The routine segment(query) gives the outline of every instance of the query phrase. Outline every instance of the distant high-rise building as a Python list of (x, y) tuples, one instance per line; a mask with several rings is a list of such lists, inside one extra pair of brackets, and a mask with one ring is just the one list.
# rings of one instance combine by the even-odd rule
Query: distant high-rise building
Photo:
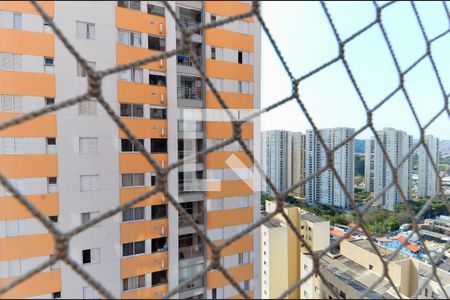
[(434, 197), (438, 190), (438, 177), (432, 165), (432, 160), (436, 165), (438, 161), (439, 151), (439, 140), (431, 135), (427, 135), (425, 138), (425, 142), (430, 152), (431, 160), (423, 146), (418, 149), (418, 197)]
[[(288, 180), (288, 154), (292, 150), (288, 150), (289, 144), (289, 132), (281, 130), (270, 131), (262, 132), (261, 136), (262, 144), (262, 163), (264, 172), (270, 179), (278, 191), (282, 191), (287, 188)], [(264, 179), (262, 181), (262, 191), (270, 195), (275, 195), (271, 189), (266, 183)]]
[[(336, 206), (342, 208), (349, 208), (348, 200), (336, 177), (332, 173), (331, 169), (328, 169), (307, 182), (305, 194), (306, 201), (310, 204), (320, 204)], [(339, 148), (334, 153), (334, 166), (342, 180), (351, 197), (354, 195), (354, 144), (352, 139)], [(313, 130), (306, 130), (305, 175), (306, 177), (316, 173), (327, 164), (327, 153)], [(320, 132), (323, 138), (325, 145), (330, 149), (338, 145), (354, 133), (354, 129), (348, 128), (333, 128), (329, 129), (321, 129)]]
[[(388, 156), (395, 168), (401, 162), (408, 153), (412, 147), (413, 137), (405, 132), (391, 128), (385, 128), (381, 131), (378, 131), (377, 133)], [(374, 184), (374, 194), (375, 196), (381, 193), (393, 180), (393, 175), (390, 167), (380, 145), (375, 141), (374, 152), (374, 161), (373, 168)], [(412, 165), (411, 156), (402, 164), (397, 173), (398, 183), (402, 190), (407, 200), (412, 199), (411, 186)], [(386, 209), (393, 210), (395, 205), (402, 202), (401, 194), (396, 186), (392, 186), (380, 196), (376, 202), (377, 204)]]
[[(288, 187), (292, 186), (300, 181), (304, 178), (305, 174), (305, 145), (306, 135), (300, 132), (294, 132), (290, 133), (291, 140), (290, 145), (292, 146), (287, 149), (291, 149), (291, 152), (289, 156), (290, 160), (288, 167), (291, 170), (288, 173)], [(292, 191), (292, 195), (299, 197), (304, 197), (304, 184)]]
[(365, 140), (365, 191), (368, 192), (373, 192), (374, 190), (374, 156), (375, 144), (375, 140), (373, 137), (370, 139)]

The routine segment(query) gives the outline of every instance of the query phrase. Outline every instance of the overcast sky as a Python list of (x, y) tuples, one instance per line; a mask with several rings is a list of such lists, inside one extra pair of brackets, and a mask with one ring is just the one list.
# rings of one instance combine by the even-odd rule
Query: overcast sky
[[(300, 77), (325, 62), (337, 56), (338, 46), (329, 23), (319, 2), (285, 2), (275, 1), (262, 3), (262, 14), (290, 68), (295, 77)], [(316, 124), (320, 128), (344, 126), (359, 129), (366, 123), (366, 115), (362, 104), (341, 62), (337, 62), (311, 77), (300, 83), (300, 96)], [(398, 86), (399, 80), (394, 64), (382, 35), (380, 27), (376, 25), (349, 43), (345, 48), (347, 60), (369, 108), (373, 107)], [(426, 51), (426, 44), (409, 2), (393, 3), (383, 11), (382, 18), (402, 71), (407, 68)], [(428, 57), (415, 67), (405, 78), (405, 85), (422, 126), (446, 105)], [(291, 95), (291, 83), (266, 36), (263, 32), (262, 53), (262, 106), (265, 107)], [(342, 39), (345, 39), (375, 19), (375, 10), (372, 2), (336, 2), (327, 4)], [(418, 137), (419, 130), (406, 99), (401, 92), (397, 92), (392, 98), (373, 113), (375, 128), (392, 127), (403, 130)], [(311, 128), (296, 102), (291, 102), (263, 115), (262, 122), (262, 130), (280, 129), (300, 131)], [(449, 21), (441, 2), (416, 2), (417, 6), (428, 36), (433, 37), (449, 29)], [(450, 94), (450, 33), (432, 44), (432, 52), (446, 92)], [(448, 115), (442, 114), (426, 132), (442, 139), (450, 139), (450, 121)], [(366, 131), (356, 138), (367, 138), (373, 134)]]

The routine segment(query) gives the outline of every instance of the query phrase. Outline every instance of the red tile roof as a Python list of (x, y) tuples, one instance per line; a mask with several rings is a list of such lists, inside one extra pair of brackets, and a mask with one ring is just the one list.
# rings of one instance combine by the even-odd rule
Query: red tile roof
[[(406, 248), (415, 253), (417, 253), (419, 251), (420, 247), (414, 244), (408, 242), (403, 246)], [(403, 243), (405, 241), (405, 237), (401, 236), (398, 236), (393, 239), (400, 241), (398, 242)]]
[[(344, 232), (336, 229), (332, 229), (331, 231), (330, 229), (330, 234), (334, 236), (341, 237), (342, 237), (346, 234)], [(347, 237), (346, 240), (351, 240), (354, 238), (350, 237)]]

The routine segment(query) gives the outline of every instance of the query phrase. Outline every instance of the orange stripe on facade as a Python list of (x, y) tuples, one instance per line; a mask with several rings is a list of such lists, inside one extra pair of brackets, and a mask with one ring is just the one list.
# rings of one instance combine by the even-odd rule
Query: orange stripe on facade
[[(126, 243), (140, 241), (167, 236), (169, 228), (168, 227), (168, 219), (160, 219), (162, 220), (143, 221), (124, 223), (120, 224), (121, 238), (121, 244)], [(164, 230), (161, 228), (164, 227)]]
[(23, 236), (3, 238), (0, 238), (0, 261), (11, 260), (50, 255), (54, 253), (54, 241), (52, 235), (48, 233), (40, 234)]
[[(243, 295), (237, 294), (236, 295), (226, 298), (227, 299), (245, 299), (241, 296)], [(253, 291), (248, 291), (247, 293), (251, 300), (252, 298), (253, 300), (253, 295), (254, 295)]]
[[(119, 153), (120, 165), (120, 173), (133, 173), (152, 172), (155, 170), (149, 163), (143, 155), (139, 153)], [(167, 166), (168, 158), (168, 154), (152, 154), (151, 156), (158, 162), (160, 166)]]
[[(231, 255), (240, 253), (253, 251), (253, 236), (249, 235), (247, 235), (240, 238), (232, 243), (226, 247), (221, 251), (221, 256), (223, 257)], [(219, 246), (225, 242), (225, 240), (217, 240), (213, 241), (215, 245)], [(207, 246), (208, 252), (208, 259), (212, 258), (212, 253), (210, 248), (208, 247)]]
[(215, 78), (221, 78), (233, 80), (240, 80), (249, 82), (253, 82), (253, 65), (241, 64), (225, 61), (220, 61), (211, 59), (207, 59), (206, 64), (207, 76)]
[[(24, 13), (29, 14), (39, 15), (38, 11), (35, 8), (29, 1), (0, 1), (0, 10), (4, 10)], [(52, 1), (37, 1), (44, 10), (48, 15), (53, 16), (54, 14), (54, 2)]]
[[(168, 269), (169, 260), (168, 259), (168, 255), (167, 251), (162, 253), (159, 253), (140, 255), (132, 257), (126, 258), (121, 259), (121, 278), (125, 278), (132, 277), (159, 271)], [(161, 267), (164, 266), (164, 268)]]
[[(247, 4), (237, 1), (205, 1), (205, 11), (210, 13), (228, 17), (250, 12), (252, 9), (251, 5)], [(242, 19), (248, 22), (253, 22), (253, 17), (248, 17), (250, 18)]]
[[(45, 272), (41, 272), (34, 275), (25, 281), (8, 291), (0, 295), (0, 299), (21, 299), (41, 295), (51, 294), (52, 293), (61, 291), (62, 287), (61, 278), (61, 270), (55, 270), (53, 271)], [(16, 278), (6, 278), (4, 279), (0, 279), (0, 286), (3, 286)]]
[(253, 222), (253, 208), (249, 207), (250, 208), (245, 208), (231, 209), (219, 211), (208, 212), (207, 217), (207, 228), (210, 229), (239, 225), (244, 224), (249, 224)]
[[(0, 220), (12, 220), (28, 218), (34, 217), (15, 197), (11, 196), (7, 196), (5, 197), (0, 197)], [(40, 211), (45, 215), (48, 216), (58, 215), (59, 211), (58, 196), (57, 192), (52, 194), (32, 195), (26, 196), (29, 201)]]
[[(40, 96), (45, 97), (55, 97), (55, 76), (53, 75), (42, 73), (19, 72), (13, 71), (0, 71), (0, 94), (15, 95)], [(32, 84), (23, 84), (25, 83), (34, 83)]]
[(208, 169), (222, 169), (237, 168), (241, 168), (244, 166), (249, 167), (253, 166), (251, 160), (245, 152), (240, 151), (238, 152), (212, 152), (207, 154), (206, 160)]
[[(139, 59), (143, 59), (148, 57), (157, 55), (161, 54), (161, 52), (145, 49), (147, 48), (142, 48), (118, 44), (116, 49), (117, 51), (117, 64), (124, 64), (128, 63), (133, 62)], [(162, 66), (160, 60), (145, 65), (142, 67), (151, 70), (162, 71), (160, 72), (166, 71), (166, 60), (162, 58)]]
[[(121, 188), (120, 191), (120, 203), (121, 205), (131, 200), (148, 191), (152, 190), (152, 188), (150, 187), (139, 187), (135, 188)], [(162, 200), (164, 199), (163, 194), (159, 193), (157, 194), (139, 202), (132, 207), (140, 207), (144, 206), (162, 204), (166, 203), (167, 205), (167, 200)]]
[(252, 195), (253, 192), (252, 187), (252, 180), (235, 180), (219, 181), (207, 180), (208, 189), (207, 196), (209, 198), (219, 198), (241, 196)]
[(118, 81), (118, 98), (120, 103), (152, 104), (160, 106), (167, 106), (167, 89), (166, 87), (150, 85), (141, 83), (137, 83), (121, 81)]
[[(254, 99), (252, 94), (246, 94), (226, 92), (220, 92), (220, 95), (230, 109), (253, 109), (254, 105), (253, 103)], [(223, 107), (216, 98), (211, 91), (206, 91), (206, 107), (212, 109), (222, 109)]]
[(244, 51), (249, 52), (254, 52), (254, 39), (253, 35), (248, 35), (216, 28), (206, 30), (205, 37), (206, 44), (219, 47)]
[(2, 174), (10, 178), (25, 178), (48, 177), (56, 177), (58, 173), (57, 155), (51, 154), (29, 154), (25, 155), (0, 155), (0, 169), (2, 170)]
[[(244, 264), (246, 265), (241, 265), (227, 269), (231, 276), (235, 281), (240, 282), (254, 278), (253, 277), (253, 264)], [(210, 271), (207, 275), (208, 289), (218, 288), (231, 284), (224, 276), (221, 272), (217, 271)]]
[(165, 285), (156, 286), (156, 287), (140, 289), (136, 291), (131, 291), (126, 293), (122, 293), (121, 298), (124, 299), (161, 299), (166, 292), (167, 294), (168, 288), (168, 284), (163, 284)]
[(118, 7), (116, 7), (116, 26), (117, 28), (146, 33), (152, 35), (165, 36), (165, 19), (164, 17), (148, 14), (144, 12)]
[[(206, 137), (209, 139), (230, 139), (233, 135), (232, 124), (229, 122), (221, 122), (209, 121), (206, 125)], [(242, 139), (253, 139), (253, 125), (247, 122), (242, 125)]]
[[(125, 124), (137, 137), (142, 138), (148, 137), (153, 138), (167, 138), (167, 120), (153, 120), (141, 118), (129, 118), (125, 117), (121, 119)], [(119, 138), (127, 138), (124, 132), (120, 131)]]
[(0, 29), (0, 52), (23, 54), (39, 56), (43, 56), (54, 57), (54, 35), (46, 33), (43, 33), (27, 31), (8, 29)]
[[(0, 137), (56, 137), (56, 115), (51, 115), (47, 114), (33, 119), (25, 122), (21, 124), (12, 126), (6, 129), (0, 131)], [(0, 113), (0, 122), (4, 122), (8, 120), (16, 118), (20, 116), (20, 114), (14, 113)]]

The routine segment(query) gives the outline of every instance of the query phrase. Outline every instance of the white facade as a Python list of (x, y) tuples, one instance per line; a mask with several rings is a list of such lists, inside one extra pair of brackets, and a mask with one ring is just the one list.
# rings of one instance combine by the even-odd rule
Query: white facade
[[(306, 183), (305, 199), (310, 204), (320, 204), (340, 207), (341, 208), (348, 208), (349, 204), (345, 192), (341, 187), (337, 179), (332, 173), (331, 169), (329, 168)], [(336, 150), (333, 156), (334, 166), (337, 172), (340, 176), (346, 189), (352, 198), (354, 193), (354, 143), (352, 139)], [(307, 130), (306, 135), (305, 170), (305, 178), (317, 172), (322, 168), (327, 165), (327, 153), (313, 130)], [(320, 132), (327, 147), (331, 149), (340, 144), (354, 133), (354, 129), (348, 128), (333, 128), (331, 129), (321, 129)]]
[(373, 192), (374, 190), (374, 156), (375, 144), (375, 140), (376, 139), (373, 138), (365, 140), (365, 177), (364, 175), (365, 183), (365, 191), (368, 192)]
[(430, 152), (431, 158), (430, 157), (422, 145), (418, 150), (418, 195), (420, 197), (434, 197), (438, 191), (438, 182), (439, 178), (436, 173), (433, 167), (433, 163), (437, 166), (439, 154), (439, 140), (431, 135), (427, 135), (425, 138), (425, 142)]

